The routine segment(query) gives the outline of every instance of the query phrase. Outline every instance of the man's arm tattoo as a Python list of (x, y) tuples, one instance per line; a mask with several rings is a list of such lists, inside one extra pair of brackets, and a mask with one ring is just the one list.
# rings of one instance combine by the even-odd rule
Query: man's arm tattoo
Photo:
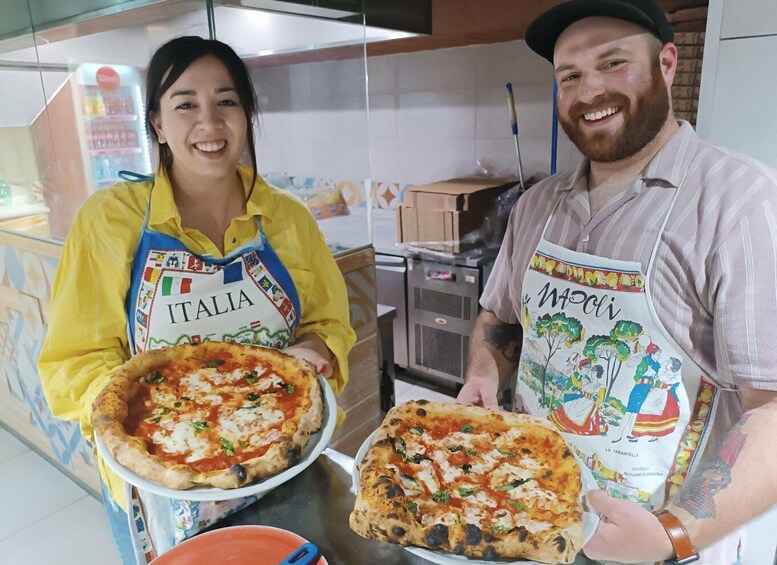
[(715, 494), (727, 487), (731, 481), (731, 471), (745, 443), (747, 435), (741, 431), (745, 422), (750, 418), (751, 414), (744, 414), (723, 440), (714, 456), (703, 463), (689, 479), (679, 493), (677, 506), (684, 509), (697, 519), (712, 518), (717, 517), (717, 510), (714, 499)]
[(512, 363), (518, 364), (520, 356), (520, 350), (521, 326), (518, 324), (483, 324), (484, 337), (485, 341), (501, 352), (504, 357)]

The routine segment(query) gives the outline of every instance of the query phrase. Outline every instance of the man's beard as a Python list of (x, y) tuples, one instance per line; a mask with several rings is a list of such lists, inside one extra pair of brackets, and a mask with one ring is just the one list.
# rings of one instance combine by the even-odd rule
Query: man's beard
[[(670, 107), (668, 92), (657, 62), (651, 66), (651, 81), (649, 86), (639, 94), (633, 108), (629, 99), (625, 95), (617, 93), (606, 95), (592, 104), (577, 103), (572, 106), (569, 113), (571, 119), (559, 116), (559, 120), (565, 132), (583, 155), (596, 162), (614, 162), (633, 156), (655, 138), (667, 120)], [(618, 107), (624, 120), (621, 130), (613, 134), (602, 132), (586, 133), (580, 123), (585, 112), (605, 109), (610, 107)]]

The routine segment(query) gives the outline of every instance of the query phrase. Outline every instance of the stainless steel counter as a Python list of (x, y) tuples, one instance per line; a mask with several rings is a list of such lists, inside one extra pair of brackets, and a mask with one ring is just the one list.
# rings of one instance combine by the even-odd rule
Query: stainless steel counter
[[(297, 476), (268, 493), (256, 503), (217, 524), (214, 528), (239, 525), (269, 525), (289, 530), (317, 544), (330, 565), (403, 565), (408, 564), (429, 565), (429, 561), (412, 554), (401, 546), (363, 538), (352, 531), (348, 524), (349, 516), (354, 506), (355, 494), (352, 490), (351, 469), (354, 463), (353, 459), (331, 449), (326, 449), (313, 464)], [(572, 565), (584, 565), (591, 563), (581, 553)]]
[(400, 546), (362, 538), (349, 529), (348, 520), (354, 505), (355, 495), (352, 491), (351, 470), (353, 459), (328, 448), (314, 463), (299, 475), (268, 493), (256, 503), (219, 523), (216, 527), (239, 525), (269, 525), (289, 530), (317, 544), (330, 565), (356, 565), (379, 564), (386, 565), (425, 564), (429, 562), (410, 553)]

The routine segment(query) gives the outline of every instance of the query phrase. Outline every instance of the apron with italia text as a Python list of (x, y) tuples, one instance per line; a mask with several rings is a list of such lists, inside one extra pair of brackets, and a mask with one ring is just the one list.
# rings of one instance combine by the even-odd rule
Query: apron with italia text
[[(131, 283), (126, 305), (129, 324), (128, 331), (133, 353), (186, 343), (196, 344), (205, 341), (221, 341), (259, 345), (282, 349), (290, 345), (299, 319), (300, 303), (292, 278), (268, 242), (259, 220), (257, 236), (227, 257), (220, 259), (194, 254), (178, 239), (148, 228), (149, 203), (140, 240), (133, 260)], [(145, 563), (222, 518), (241, 509), (255, 501), (256, 497), (216, 502), (200, 502), (165, 498), (125, 484), (131, 533), (138, 563)]]
[[(639, 262), (626, 262), (569, 250), (545, 240), (550, 217), (524, 276), (520, 318), (524, 336), (515, 392), (515, 409), (551, 420), (582, 462), (589, 468), (601, 489), (613, 497), (635, 501), (652, 511), (678, 491), (705, 448), (722, 388), (690, 358), (664, 328), (651, 302), (649, 278), (659, 242), (677, 196), (677, 192), (665, 217), (645, 274)], [(735, 552), (730, 560), (719, 561), (729, 565), (737, 560)]]

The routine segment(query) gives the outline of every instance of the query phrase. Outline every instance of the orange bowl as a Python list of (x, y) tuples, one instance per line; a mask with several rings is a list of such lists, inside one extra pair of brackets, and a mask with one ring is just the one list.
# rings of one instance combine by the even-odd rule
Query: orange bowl
[[(251, 525), (227, 527), (201, 534), (187, 540), (153, 560), (152, 565), (224, 565), (228, 564), (241, 565), (248, 563), (255, 565), (277, 565), (308, 540), (292, 532), (283, 529), (267, 526), (256, 526)], [(317, 565), (328, 565), (326, 560), (323, 556), (318, 560)]]

